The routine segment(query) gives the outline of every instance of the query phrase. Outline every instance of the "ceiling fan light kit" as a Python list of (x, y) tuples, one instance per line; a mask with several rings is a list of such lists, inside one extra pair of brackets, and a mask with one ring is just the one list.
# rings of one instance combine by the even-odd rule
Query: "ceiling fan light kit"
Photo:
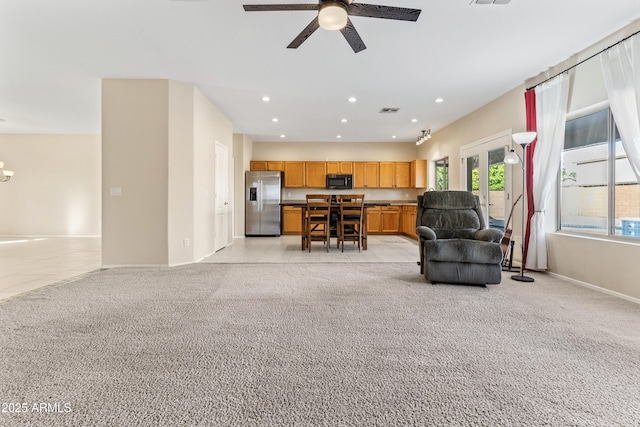
[(334, 1), (330, 2), (326, 2), (320, 5), (318, 16), (319, 24), (323, 29), (333, 31), (340, 30), (346, 26), (348, 21), (348, 17), (347, 6), (343, 3), (339, 1)]
[(416, 22), (422, 10), (407, 8), (357, 3), (353, 0), (318, 0), (318, 4), (269, 4), (243, 5), (244, 10), (248, 12), (265, 11), (317, 11), (317, 15), (286, 48), (296, 49), (314, 33), (319, 27), (333, 31), (339, 30), (355, 53), (365, 50), (366, 46), (348, 16), (355, 16)]

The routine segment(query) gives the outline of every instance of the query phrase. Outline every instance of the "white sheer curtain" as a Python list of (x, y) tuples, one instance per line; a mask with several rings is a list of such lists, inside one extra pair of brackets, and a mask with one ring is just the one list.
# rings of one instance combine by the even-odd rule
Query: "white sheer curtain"
[(526, 268), (534, 270), (547, 270), (547, 259), (545, 223), (545, 210), (549, 196), (556, 183), (563, 148), (566, 116), (569, 94), (570, 78), (567, 72), (557, 77), (536, 87), (536, 106), (537, 140), (533, 155), (533, 185), (534, 213), (530, 223), (530, 236), (526, 264)]
[(600, 57), (605, 85), (609, 100), (611, 110), (618, 128), (626, 154), (639, 183), (640, 181), (640, 44), (640, 39), (637, 35), (601, 53)]

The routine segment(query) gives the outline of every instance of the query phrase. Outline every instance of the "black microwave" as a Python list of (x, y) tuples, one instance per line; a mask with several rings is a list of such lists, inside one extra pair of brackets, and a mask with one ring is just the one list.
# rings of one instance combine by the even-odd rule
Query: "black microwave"
[(326, 174), (326, 189), (353, 189), (353, 178), (351, 174)]

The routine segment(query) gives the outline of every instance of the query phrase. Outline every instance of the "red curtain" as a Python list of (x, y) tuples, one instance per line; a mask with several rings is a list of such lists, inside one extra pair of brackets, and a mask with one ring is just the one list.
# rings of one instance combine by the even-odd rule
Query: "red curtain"
[[(526, 179), (526, 197), (527, 203), (526, 230), (524, 236), (524, 245), (523, 266), (526, 265), (526, 261), (528, 252), (530, 235), (530, 225), (531, 219), (534, 214), (535, 210), (533, 195), (533, 155), (537, 141), (537, 136), (532, 143), (527, 146), (526, 153), (525, 167)], [(536, 98), (535, 89), (525, 91), (526, 118), (526, 131), (537, 132), (536, 113)]]

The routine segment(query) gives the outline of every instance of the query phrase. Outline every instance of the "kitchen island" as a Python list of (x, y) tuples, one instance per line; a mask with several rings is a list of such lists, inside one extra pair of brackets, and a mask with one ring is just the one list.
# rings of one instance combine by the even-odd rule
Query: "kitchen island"
[[(417, 239), (416, 233), (415, 235), (417, 203), (404, 200), (397, 201), (393, 200), (371, 200), (365, 201), (366, 219), (366, 233), (371, 234), (404, 235), (412, 238)], [(306, 204), (306, 200), (284, 200), (281, 202), (282, 212), (282, 234), (295, 235), (302, 235), (302, 209)]]

